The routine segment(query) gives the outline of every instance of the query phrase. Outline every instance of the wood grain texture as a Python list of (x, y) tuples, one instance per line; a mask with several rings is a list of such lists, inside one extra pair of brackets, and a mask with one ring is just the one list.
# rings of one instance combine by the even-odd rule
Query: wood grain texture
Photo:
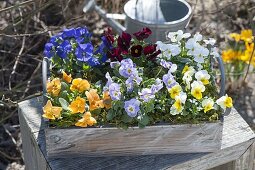
[[(23, 123), (27, 125), (30, 134), (29, 136), (38, 144), (34, 146), (30, 145), (31, 149), (33, 147), (44, 155), (46, 161), (51, 169), (56, 170), (68, 170), (91, 169), (129, 169), (136, 170), (169, 169), (183, 169), (206, 170), (221, 165), (220, 167), (224, 167), (226, 163), (233, 161), (241, 157), (251, 145), (254, 141), (254, 132), (250, 129), (248, 125), (233, 108), (231, 112), (227, 117), (226, 115), (223, 126), (223, 132), (221, 150), (218, 152), (208, 154), (206, 153), (182, 154), (149, 155), (143, 156), (134, 156), (102, 157), (92, 158), (94, 157), (86, 157), (50, 159), (45, 155), (45, 149), (46, 147), (44, 130), (44, 122), (41, 118), (41, 109), (42, 107), (41, 98), (34, 98), (20, 103), (19, 115), (23, 115), (25, 122)], [(34, 161), (34, 159), (30, 158), (30, 161)], [(44, 169), (44, 167), (37, 169)]]
[(138, 155), (166, 154), (181, 153), (190, 153), (213, 152), (219, 150), (221, 146), (222, 131), (223, 127), (222, 122), (216, 123), (209, 123), (197, 125), (176, 125), (154, 126), (149, 126), (143, 129), (133, 128), (126, 130), (114, 128), (85, 128), (59, 129), (47, 128), (45, 129), (47, 154), (49, 158), (72, 157), (83, 156), (115, 156)]
[(246, 152), (242, 154), (242, 156), (235, 161), (235, 165), (234, 169), (237, 170), (253, 170), (255, 169), (254, 164), (255, 159), (254, 161), (255, 147), (255, 141), (254, 143), (250, 145), (250, 147), (245, 151)]

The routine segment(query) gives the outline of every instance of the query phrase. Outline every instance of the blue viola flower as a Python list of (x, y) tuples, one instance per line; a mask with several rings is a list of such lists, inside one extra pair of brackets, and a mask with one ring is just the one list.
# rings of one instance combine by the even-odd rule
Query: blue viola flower
[(130, 76), (125, 82), (127, 90), (127, 92), (132, 92), (134, 87), (134, 83), (132, 78)]
[(112, 100), (120, 100), (121, 98), (121, 96), (120, 85), (116, 83), (111, 83), (109, 87), (109, 93)]
[(157, 78), (155, 84), (152, 85), (151, 88), (152, 93), (155, 94), (156, 93), (163, 88), (163, 84), (161, 79)]
[(170, 73), (163, 75), (163, 81), (168, 89), (172, 88), (175, 84), (176, 86), (176, 80), (175, 80), (173, 75)]
[(92, 67), (99, 66), (100, 64), (99, 60), (96, 58), (92, 57), (87, 61), (88, 65), (90, 65)]
[(77, 60), (84, 62), (87, 62), (92, 58), (93, 54), (93, 47), (91, 43), (87, 43), (85, 44), (78, 44), (77, 48), (76, 49), (75, 54), (77, 58)]
[(59, 45), (60, 44), (58, 43), (63, 41), (62, 36), (62, 34), (59, 34), (55, 35), (51, 37), (49, 42), (53, 44), (55, 47)]
[(155, 96), (152, 92), (151, 89), (147, 88), (144, 88), (144, 90), (143, 88), (141, 92), (138, 92), (138, 93), (140, 97), (140, 99), (141, 99), (145, 102), (149, 102), (150, 100), (155, 98)]
[(70, 51), (71, 53), (72, 47), (69, 41), (66, 40), (64, 41), (58, 46), (56, 50), (57, 50), (56, 53), (57, 51), (57, 55), (63, 59), (65, 59), (67, 56)]
[(46, 43), (45, 46), (44, 51), (44, 55), (48, 58), (50, 58), (54, 56), (54, 51), (52, 51), (53, 45), (52, 43)]
[(127, 112), (128, 116), (133, 117), (137, 116), (137, 114), (140, 110), (140, 101), (134, 98), (133, 99), (126, 101), (125, 100), (124, 107), (125, 111)]
[(76, 32), (77, 31), (73, 28), (69, 28), (71, 29), (64, 29), (62, 34), (62, 38), (64, 39), (74, 37)]

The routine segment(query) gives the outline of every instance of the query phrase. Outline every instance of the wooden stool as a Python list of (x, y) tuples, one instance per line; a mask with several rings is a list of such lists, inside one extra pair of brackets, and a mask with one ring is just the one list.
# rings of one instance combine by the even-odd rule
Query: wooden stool
[(220, 170), (218, 169), (227, 170), (254, 170), (254, 166), (255, 138), (255, 134), (234, 108), (232, 110), (230, 114), (224, 118), (223, 133), (221, 150), (217, 152), (213, 153), (180, 154), (162, 155), (134, 156), (108, 157), (87, 157), (56, 159), (48, 159), (46, 153), (45, 147), (46, 148), (44, 131), (45, 125), (44, 121), (41, 116), (42, 112), (42, 97), (38, 97), (19, 103), (19, 116), (22, 138), (25, 163), (27, 170), (43, 170), (48, 169), (57, 170), (100, 169), (130, 169), (134, 170), (165, 169), (196, 170), (207, 169)]

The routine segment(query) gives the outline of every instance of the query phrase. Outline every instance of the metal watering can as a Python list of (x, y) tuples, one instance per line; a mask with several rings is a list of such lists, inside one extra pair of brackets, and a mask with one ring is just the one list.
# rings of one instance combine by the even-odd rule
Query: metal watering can
[[(101, 8), (96, 4), (94, 0), (85, 0), (85, 5), (83, 9), (85, 13), (89, 11), (95, 10), (119, 35), (123, 30), (129, 33), (133, 33), (138, 31), (145, 27), (147, 27), (151, 29), (153, 33), (148, 39), (147, 41), (151, 42), (162, 41), (166, 41), (166, 37), (167, 33), (171, 31), (173, 32), (179, 30), (184, 30), (188, 24), (191, 17), (192, 10), (190, 5), (184, 0), (129, 0), (124, 6), (124, 14), (111, 14), (107, 13)], [(114, 19), (125, 19), (125, 28), (118, 22)]]

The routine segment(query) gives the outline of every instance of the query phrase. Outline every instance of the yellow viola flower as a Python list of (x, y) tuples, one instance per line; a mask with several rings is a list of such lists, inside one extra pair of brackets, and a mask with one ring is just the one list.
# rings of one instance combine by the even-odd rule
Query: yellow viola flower
[(170, 114), (175, 115), (180, 114), (182, 111), (184, 109), (182, 104), (185, 104), (187, 98), (187, 94), (183, 92), (179, 92), (181, 93), (179, 95), (175, 97), (175, 102), (170, 109)]
[(202, 70), (198, 71), (195, 75), (195, 79), (196, 77), (197, 81), (201, 81), (203, 84), (204, 85), (210, 84), (209, 83), (210, 76), (207, 71), (208, 70)]
[(241, 38), (241, 35), (237, 33), (231, 33), (230, 35), (229, 33), (229, 37), (233, 39), (237, 42), (239, 42)]
[(233, 61), (235, 59), (236, 55), (235, 51), (231, 49), (229, 49), (225, 51), (222, 51), (222, 58), (225, 63), (229, 63)]
[(59, 78), (54, 78), (52, 81), (48, 82), (46, 86), (47, 90), (47, 92), (54, 96), (58, 96), (61, 89), (61, 83)]
[(90, 85), (88, 81), (86, 80), (84, 80), (80, 78), (75, 78), (77, 79), (73, 79), (72, 84), (70, 88), (71, 91), (77, 91), (81, 93), (90, 88)]
[(52, 106), (52, 104), (50, 100), (48, 100), (46, 104), (43, 108), (43, 112), (44, 114), (42, 115), (43, 117), (48, 119), (55, 120), (55, 118), (59, 118), (61, 115), (62, 108), (60, 107)]
[(67, 83), (71, 83), (72, 81), (72, 79), (71, 74), (67, 75), (64, 70), (62, 73), (62, 74), (63, 81), (64, 79)]
[(225, 110), (226, 108), (230, 108), (234, 105), (232, 103), (232, 99), (230, 96), (229, 98), (227, 94), (224, 96), (223, 96), (217, 100), (216, 101), (216, 102), (221, 108)]
[(183, 110), (181, 100), (179, 99), (177, 99), (173, 105), (178, 112), (181, 112)]
[(173, 86), (170, 90), (169, 88), (170, 97), (173, 99), (175, 99), (175, 97), (179, 95), (182, 90), (181, 86), (177, 84), (178, 85)]
[(240, 39), (244, 41), (251, 42), (253, 39), (252, 30), (250, 29), (245, 29), (247, 30), (242, 30), (241, 32)]
[(192, 76), (194, 74), (195, 70), (191, 65), (190, 67), (187, 65), (186, 64), (182, 71), (182, 74), (184, 74), (188, 72), (190, 73), (188, 74)]
[(87, 91), (85, 92), (86, 96), (88, 99), (90, 105), (89, 107), (90, 111), (100, 108), (104, 108), (103, 100), (100, 100), (100, 98), (98, 94), (97, 95), (97, 90), (93, 89), (90, 89), (90, 91)]
[(202, 82), (198, 81), (194, 81), (191, 85), (191, 95), (195, 98), (199, 100), (202, 99), (202, 92), (206, 91), (205, 90), (205, 87)]
[(83, 113), (85, 110), (85, 99), (84, 99), (79, 96), (73, 101), (72, 101), (70, 105), (69, 104), (69, 109), (70, 109), (72, 114), (79, 113)]
[(202, 102), (202, 106), (204, 110), (204, 114), (205, 113), (215, 108), (213, 107), (214, 105), (214, 101), (210, 98), (206, 99), (205, 98)]
[(95, 118), (92, 117), (90, 112), (86, 112), (83, 116), (83, 118), (79, 120), (78, 121), (75, 125), (75, 126), (84, 127), (91, 126), (97, 123), (97, 120), (96, 122)]
[(111, 104), (112, 100), (110, 96), (109, 91), (105, 91), (103, 94), (103, 103), (105, 108), (107, 109), (111, 108), (112, 105)]

